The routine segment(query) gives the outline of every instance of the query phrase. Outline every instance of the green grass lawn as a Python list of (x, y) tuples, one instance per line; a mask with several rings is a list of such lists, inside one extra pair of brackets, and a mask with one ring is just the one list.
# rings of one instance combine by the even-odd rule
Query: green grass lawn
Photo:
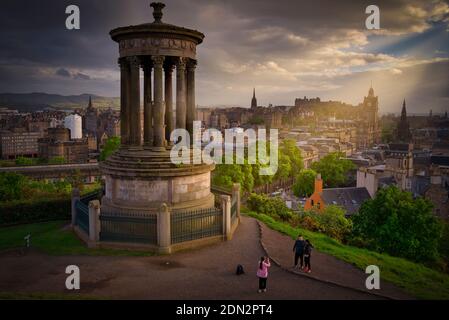
[(423, 299), (449, 299), (449, 275), (436, 271), (421, 264), (415, 263), (402, 258), (393, 257), (386, 254), (382, 254), (365, 249), (344, 245), (337, 241), (323, 234), (299, 228), (295, 228), (286, 223), (279, 222), (266, 215), (247, 211), (246, 215), (256, 218), (272, 229), (288, 235), (294, 239), (300, 234), (311, 241), (318, 251), (328, 254), (353, 265), (360, 269), (364, 270), (369, 265), (377, 265), (380, 269), (381, 278), (394, 284), (402, 288), (412, 296)]
[(0, 250), (24, 247), (25, 243), (24, 237), (31, 233), (31, 247), (36, 248), (50, 255), (89, 255), (128, 256), (150, 256), (155, 254), (142, 251), (121, 250), (115, 249), (93, 249), (87, 248), (85, 244), (79, 239), (76, 236), (69, 228), (63, 228), (70, 223), (67, 221), (53, 221), (40, 223), (30, 224), (0, 228)]

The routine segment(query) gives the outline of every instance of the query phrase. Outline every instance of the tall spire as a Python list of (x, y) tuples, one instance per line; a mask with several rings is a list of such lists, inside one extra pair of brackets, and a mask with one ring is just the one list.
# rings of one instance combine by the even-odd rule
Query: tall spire
[(256, 108), (257, 106), (257, 101), (255, 93), (255, 88), (253, 88), (253, 96), (251, 102), (251, 108)]
[(372, 86), (372, 80), (371, 83), (368, 96), (370, 97), (374, 97), (374, 90)]
[(403, 103), (401, 114), (401, 117), (406, 117), (407, 112), (406, 111), (406, 103), (404, 98)]
[(93, 97), (89, 96), (89, 100), (88, 107), (90, 110), (92, 107), (92, 98)]

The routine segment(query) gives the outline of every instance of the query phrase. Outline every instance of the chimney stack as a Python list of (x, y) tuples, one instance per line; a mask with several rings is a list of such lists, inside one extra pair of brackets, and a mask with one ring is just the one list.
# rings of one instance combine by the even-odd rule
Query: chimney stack
[(315, 193), (322, 193), (323, 189), (323, 182), (321, 178), (321, 174), (317, 174), (315, 181)]

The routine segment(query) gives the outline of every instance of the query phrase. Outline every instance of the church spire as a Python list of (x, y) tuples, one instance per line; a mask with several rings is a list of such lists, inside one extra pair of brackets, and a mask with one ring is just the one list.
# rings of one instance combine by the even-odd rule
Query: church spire
[(256, 108), (257, 106), (257, 101), (255, 93), (255, 88), (253, 88), (253, 96), (251, 102), (251, 108)]
[(403, 103), (401, 114), (401, 118), (404, 118), (404, 120), (407, 116), (406, 107), (406, 103), (404, 98)]

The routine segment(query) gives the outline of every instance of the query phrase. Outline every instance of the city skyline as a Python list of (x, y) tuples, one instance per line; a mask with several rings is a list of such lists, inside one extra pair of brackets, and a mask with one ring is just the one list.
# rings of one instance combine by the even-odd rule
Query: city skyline
[[(380, 113), (400, 112), (405, 97), (409, 114), (447, 111), (449, 86), (447, 70), (449, 66), (449, 7), (447, 1), (424, 2), (420, 1), (377, 2), (381, 12), (381, 31), (365, 30), (365, 8), (369, 3), (352, 4), (348, 2), (333, 3), (324, 1), (318, 8), (304, 2), (232, 1), (174, 1), (166, 1), (167, 9), (162, 22), (190, 27), (205, 32), (206, 38), (199, 51), (199, 65), (197, 79), (197, 104), (202, 105), (230, 105), (249, 106), (254, 86), (259, 105), (292, 105), (296, 97), (319, 97), (323, 100), (338, 100), (356, 105), (364, 100), (371, 83), (379, 99)], [(0, 50), (0, 92), (36, 92), (59, 93), (64, 95), (88, 93), (119, 97), (119, 70), (114, 53), (117, 49), (107, 33), (116, 25), (129, 25), (153, 21), (148, 0), (124, 1), (115, 0), (111, 6), (98, 1), (79, 1), (81, 16), (81, 29), (72, 31), (65, 29), (65, 7), (72, 3), (63, 0), (49, 7), (45, 0), (26, 5), (33, 10), (22, 11), (23, 3), (7, 1), (3, 4), (7, 9), (1, 12), (3, 46)]]

